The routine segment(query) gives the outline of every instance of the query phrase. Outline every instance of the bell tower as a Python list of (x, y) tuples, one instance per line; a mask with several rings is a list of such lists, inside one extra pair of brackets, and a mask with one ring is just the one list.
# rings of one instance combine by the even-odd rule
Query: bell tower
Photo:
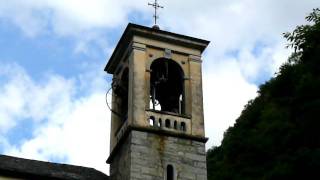
[(105, 68), (106, 72), (113, 75), (112, 88), (112, 109), (110, 143), (110, 154), (107, 161), (110, 165), (110, 175), (113, 180), (129, 180), (133, 179), (140, 180), (150, 179), (159, 180), (180, 180), (184, 179), (197, 180), (207, 180), (205, 147), (206, 139), (204, 129), (203, 104), (202, 89), (201, 55), (209, 43), (208, 41), (134, 24), (128, 24), (123, 34)]

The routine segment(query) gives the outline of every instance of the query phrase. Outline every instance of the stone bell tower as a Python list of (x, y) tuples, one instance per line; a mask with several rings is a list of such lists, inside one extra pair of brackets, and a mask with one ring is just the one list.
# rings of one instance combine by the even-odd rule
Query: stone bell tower
[(107, 161), (110, 165), (110, 175), (113, 180), (143, 180), (147, 179), (160, 180), (181, 180), (185, 179), (196, 180), (207, 180), (205, 145), (207, 139), (204, 132), (204, 124), (202, 90), (201, 55), (209, 43), (208, 41), (134, 24), (128, 24), (110, 59), (104, 70), (113, 75), (112, 90), (112, 105), (110, 155)]

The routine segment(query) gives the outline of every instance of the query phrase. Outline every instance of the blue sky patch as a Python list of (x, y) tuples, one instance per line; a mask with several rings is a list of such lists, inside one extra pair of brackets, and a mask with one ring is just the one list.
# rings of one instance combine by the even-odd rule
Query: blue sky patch
[(32, 138), (35, 126), (31, 119), (26, 119), (19, 121), (19, 123), (13, 128), (8, 131), (6, 135), (7, 139), (11, 145), (18, 146), (20, 146), (25, 141)]
[(268, 47), (267, 46), (267, 44), (261, 41), (257, 41), (254, 45), (254, 46), (251, 51), (251, 52), (255, 57), (259, 57), (262, 53), (264, 48)]

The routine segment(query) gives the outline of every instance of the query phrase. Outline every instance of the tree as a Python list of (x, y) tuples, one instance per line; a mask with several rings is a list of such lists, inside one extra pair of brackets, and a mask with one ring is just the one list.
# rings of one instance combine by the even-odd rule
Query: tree
[(260, 86), (258, 96), (247, 104), (233, 127), (230, 127), (225, 133), (221, 146), (210, 149), (207, 154), (208, 179), (239, 179), (243, 180), (250, 179), (319, 179), (320, 175), (318, 171), (320, 168), (320, 63), (320, 9), (316, 9), (305, 19), (311, 24), (298, 26), (292, 33), (285, 33), (284, 36), (289, 42), (288, 46), (295, 50), (286, 63), (282, 65), (277, 76)]

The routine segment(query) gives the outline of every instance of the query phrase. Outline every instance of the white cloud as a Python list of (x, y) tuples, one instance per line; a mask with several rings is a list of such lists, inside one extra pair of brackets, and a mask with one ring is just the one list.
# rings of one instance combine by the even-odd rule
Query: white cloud
[(97, 28), (114, 28), (122, 24), (126, 23), (128, 14), (137, 9), (146, 9), (147, 0), (140, 0), (140, 3), (129, 1), (101, 0), (54, 0), (56, 1), (48, 0), (31, 0), (27, 1), (13, 0), (8, 1), (0, 0), (0, 17), (10, 20), (29, 36), (35, 36), (50, 29), (58, 35), (75, 35), (75, 34), (83, 36), (82, 32), (88, 32), (98, 30)]
[[(108, 141), (109, 129), (109, 123), (107, 120), (110, 115), (105, 106), (104, 95), (100, 93), (97, 93), (73, 102), (73, 107), (71, 111), (57, 115), (57, 113), (49, 116), (48, 123), (38, 126), (38, 129), (34, 133), (34, 137), (31, 139), (26, 141), (20, 146), (9, 149), (5, 152), (6, 154), (43, 160), (60, 159), (66, 159), (65, 163), (69, 163), (89, 167), (93, 167), (106, 173), (108, 172), (108, 167), (105, 162), (108, 155), (108, 149), (109, 145)], [(56, 120), (58, 118), (62, 121), (57, 124)]]
[[(14, 120), (20, 116), (23, 116), (23, 110), (26, 102), (24, 100), (25, 96), (23, 95), (28, 93), (26, 86), (32, 81), (26, 76), (23, 75), (25, 74), (24, 70), (16, 65), (0, 65), (0, 75), (1, 79), (4, 77), (8, 77), (8, 79), (5, 79), (11, 83), (6, 83), (0, 87), (0, 125), (0, 134), (4, 133), (17, 124), (16, 120)], [(14, 72), (20, 72), (15, 74)]]
[(15, 64), (1, 64), (1, 77), (7, 80), (0, 88), (0, 118), (0, 132), (6, 132), (16, 125), (19, 120), (27, 118), (30, 118), (34, 121), (40, 121), (45, 119), (48, 114), (53, 114), (57, 108), (63, 106), (66, 110), (68, 107), (65, 102), (70, 100), (72, 96), (74, 83), (73, 80), (67, 80), (60, 76), (56, 75), (47, 75), (47, 77), (43, 78), (43, 82), (35, 83), (25, 71), (23, 68)]
[(93, 48), (90, 46), (95, 46), (99, 48), (99, 51), (109, 48), (107, 41), (113, 38), (111, 37), (106, 37), (105, 32), (116, 29), (127, 24), (128, 15), (134, 12), (138, 9), (145, 11), (147, 8), (147, 0), (140, 0), (140, 4), (135, 1), (95, 0), (30, 0), (26, 1), (16, 0), (0, 0), (0, 21), (12, 23), (21, 30), (26, 37), (35, 38), (44, 35), (73, 38), (75, 45), (74, 52), (77, 53), (92, 54)]
[[(31, 37), (36, 35), (37, 34), (41, 33), (46, 30), (47, 23), (48, 22), (44, 20), (46, 16), (35, 16), (33, 12), (34, 9), (30, 7), (30, 2), (32, 1), (12, 1), (0, 0), (0, 17), (5, 20), (7, 20), (11, 23), (17, 25), (26, 35)], [(36, 13), (45, 15), (45, 12), (38, 9)]]
[[(207, 149), (213, 145), (219, 145), (223, 137), (223, 133), (228, 127), (233, 125), (236, 119), (240, 114), (247, 101), (256, 96), (257, 84), (252, 84), (252, 82), (265, 80), (274, 75), (280, 66), (287, 58), (291, 51), (286, 49), (282, 33), (290, 31), (297, 25), (305, 23), (304, 17), (315, 7), (319, 7), (320, 3), (318, 0), (302, 1), (293, 1), (289, 0), (277, 1), (264, 0), (260, 1), (248, 0), (237, 1), (235, 0), (223, 1), (219, 0), (211, 1), (188, 1), (176, 0), (174, 1), (161, 1), (167, 7), (161, 11), (160, 27), (175, 32), (189, 35), (206, 39), (211, 41), (204, 57), (204, 74), (203, 84), (204, 90), (205, 122), (207, 135), (210, 139), (207, 145)], [(259, 53), (256, 54), (252, 51), (257, 47), (259, 43), (263, 44)], [(237, 52), (238, 55), (230, 56), (229, 52)]]
[[(1, 78), (5, 83), (0, 89), (1, 94), (0, 99), (0, 142), (4, 145), (3, 150), (5, 154), (34, 159), (43, 160), (59, 160), (63, 162), (79, 165), (93, 167), (106, 173), (108, 172), (108, 167), (105, 161), (108, 155), (109, 139), (109, 122), (110, 114), (105, 104), (105, 97), (104, 90), (101, 85), (103, 80), (99, 73), (91, 79), (92, 82), (88, 84), (85, 95), (75, 98), (76, 92), (82, 90), (75, 86), (74, 80), (66, 79), (60, 76), (54, 74), (50, 74), (40, 83), (35, 81), (25, 72), (23, 68), (17, 65), (5, 65), (1, 64)], [(9, 142), (5, 139), (7, 132), (10, 132), (23, 121), (27, 121), (36, 128), (31, 133), (32, 138), (24, 140), (21, 144), (14, 144), (18, 142)], [(85, 74), (79, 78), (91, 76)]]
[(234, 59), (230, 59), (223, 63), (217, 63), (214, 68), (209, 71), (204, 71), (204, 84), (203, 84), (205, 120), (206, 136), (209, 137), (209, 141), (207, 144), (207, 149), (215, 145), (219, 145), (221, 140), (223, 136), (223, 132), (230, 126), (234, 124), (235, 120), (240, 114), (244, 106), (248, 101), (256, 96), (257, 86), (253, 84), (248, 83), (241, 73), (238, 63)]

